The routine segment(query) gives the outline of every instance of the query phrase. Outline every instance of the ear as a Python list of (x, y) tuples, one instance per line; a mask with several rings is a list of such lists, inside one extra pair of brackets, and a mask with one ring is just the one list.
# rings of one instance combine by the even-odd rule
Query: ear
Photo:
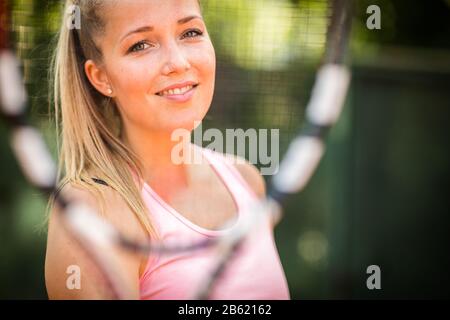
[(102, 94), (106, 96), (112, 97), (112, 88), (109, 82), (108, 77), (104, 69), (97, 66), (94, 61), (89, 59), (85, 62), (84, 69), (87, 77), (92, 85)]

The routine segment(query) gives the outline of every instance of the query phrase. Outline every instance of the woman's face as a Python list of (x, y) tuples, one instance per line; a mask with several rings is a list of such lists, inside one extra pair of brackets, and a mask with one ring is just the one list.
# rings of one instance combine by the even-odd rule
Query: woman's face
[(109, 5), (103, 15), (106, 21), (105, 33), (99, 43), (103, 56), (103, 69), (112, 91), (112, 95), (118, 105), (126, 130), (145, 130), (170, 132), (178, 128), (193, 129), (195, 121), (201, 121), (207, 112), (213, 97), (215, 74), (215, 52), (204, 23), (197, 0), (121, 0)]

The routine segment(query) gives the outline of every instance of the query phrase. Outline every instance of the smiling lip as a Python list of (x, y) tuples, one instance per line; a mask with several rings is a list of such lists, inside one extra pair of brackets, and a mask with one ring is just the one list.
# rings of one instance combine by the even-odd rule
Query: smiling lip
[(184, 82), (172, 85), (162, 89), (156, 94), (162, 93), (164, 91), (173, 90), (177, 88), (182, 88), (190, 85), (194, 86), (198, 84), (198, 83), (191, 81), (187, 81), (185, 82)]
[(197, 86), (199, 84), (191, 81), (176, 84), (168, 87), (155, 94), (163, 98), (167, 98), (167, 99), (179, 102), (184, 102), (190, 99), (193, 95)]

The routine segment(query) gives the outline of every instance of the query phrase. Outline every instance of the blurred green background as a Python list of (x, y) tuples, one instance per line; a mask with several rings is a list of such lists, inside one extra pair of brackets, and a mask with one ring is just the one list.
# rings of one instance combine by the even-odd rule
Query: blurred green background
[[(277, 243), (293, 299), (361, 298), (450, 298), (449, 219), (450, 154), (448, 147), (450, 117), (450, 2), (443, 0), (418, 1), (396, 0), (355, 0), (349, 63), (353, 73), (352, 83), (343, 115), (330, 134), (327, 152), (311, 182), (303, 193), (289, 199), (284, 218), (275, 231)], [(328, 3), (322, 0), (204, 0), (204, 15), (217, 53), (217, 80), (214, 101), (204, 127), (231, 128), (279, 128), (282, 153), (300, 125), (317, 66), (324, 48), (327, 21)], [(11, 153), (7, 127), (0, 121), (0, 298), (47, 299), (44, 282), (44, 264), (46, 236), (44, 224), (46, 200), (37, 192), (27, 186)], [(31, 118), (42, 130), (55, 154), (54, 127), (48, 116), (47, 70), (55, 33), (61, 20), (61, 1), (13, 0), (11, 28), (17, 52), (23, 62), (23, 70), (31, 104)], [(376, 3), (381, 9), (381, 30), (368, 30), (366, 7)], [(381, 268), (381, 290), (368, 290), (366, 268), (373, 263)]]

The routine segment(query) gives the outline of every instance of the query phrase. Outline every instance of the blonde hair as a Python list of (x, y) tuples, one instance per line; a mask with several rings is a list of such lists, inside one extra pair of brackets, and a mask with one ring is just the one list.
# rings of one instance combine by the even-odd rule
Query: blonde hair
[[(64, 13), (50, 72), (53, 76), (53, 100), (58, 139), (59, 163), (59, 170), (58, 179), (61, 187), (68, 183), (79, 186), (95, 194), (100, 201), (100, 209), (104, 211), (104, 186), (94, 182), (92, 178), (97, 178), (106, 182), (108, 186), (117, 192), (133, 212), (150, 237), (157, 236), (146, 207), (141, 197), (141, 170), (137, 158), (121, 140), (120, 134), (121, 122), (117, 107), (114, 101), (98, 92), (89, 81), (84, 71), (84, 62), (88, 59), (92, 59), (97, 65), (102, 63), (102, 54), (95, 42), (96, 38), (104, 33), (105, 23), (100, 14), (106, 1), (90, 0), (67, 0), (64, 7)], [(72, 18), (67, 12), (72, 4), (78, 6), (81, 17), (81, 29), (69, 28), (66, 20)]]

